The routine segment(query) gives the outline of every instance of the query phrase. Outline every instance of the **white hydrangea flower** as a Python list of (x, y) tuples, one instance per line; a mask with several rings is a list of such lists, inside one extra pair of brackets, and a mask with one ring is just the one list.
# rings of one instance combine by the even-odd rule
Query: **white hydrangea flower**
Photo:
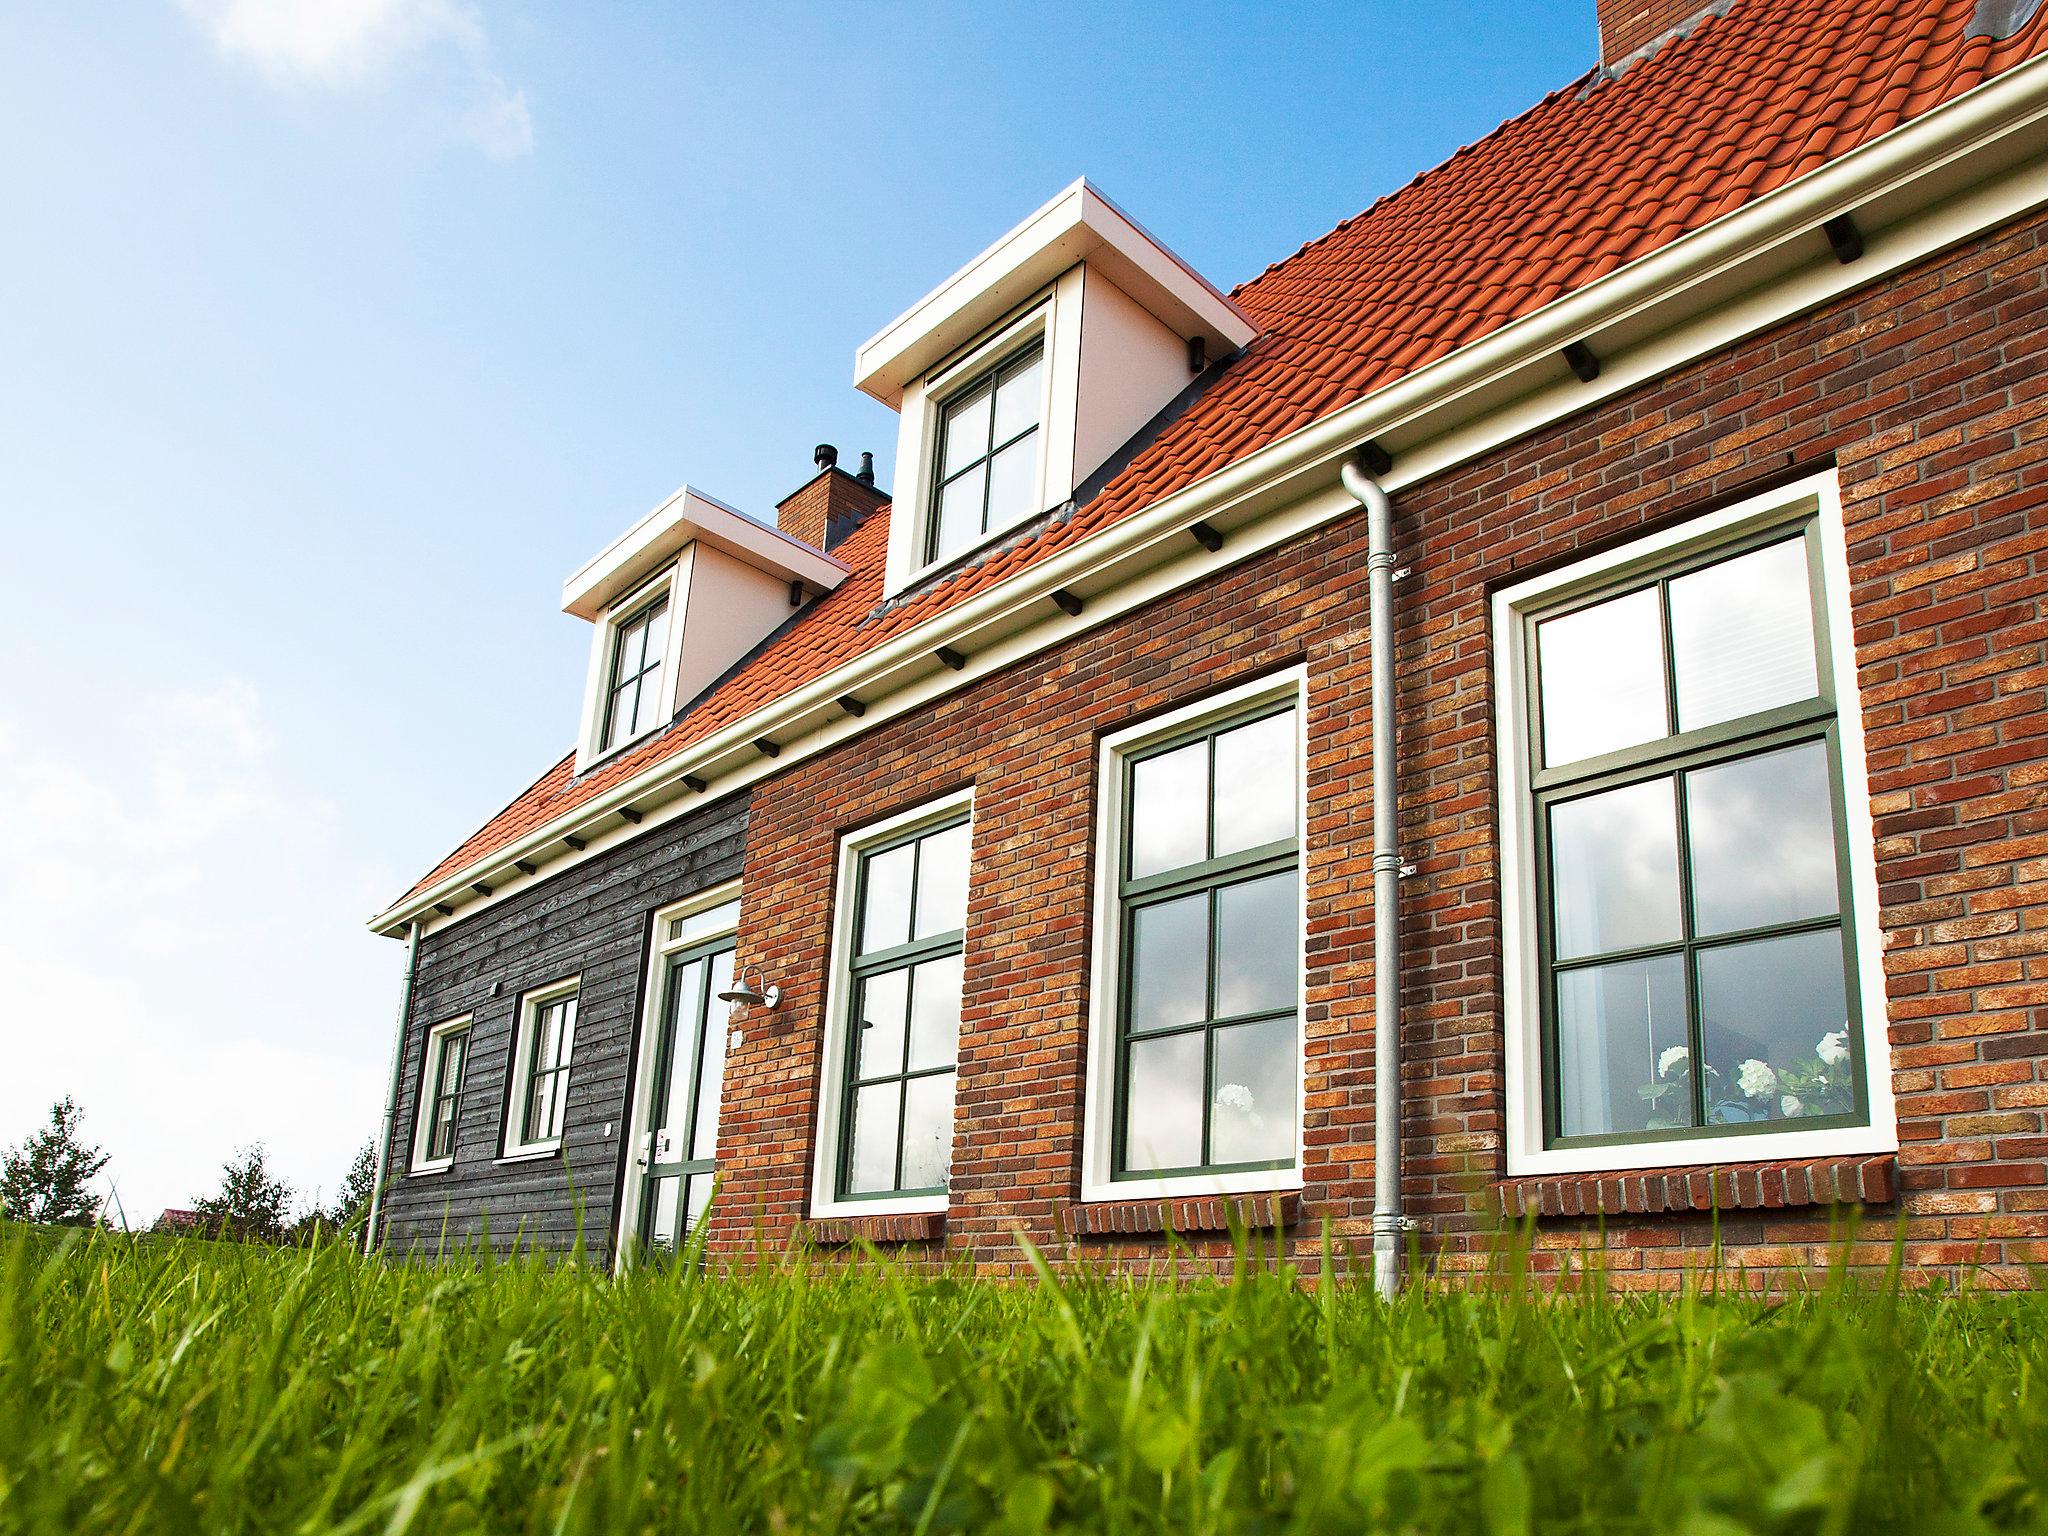
[(1781, 1096), (1780, 1105), (1781, 1114), (1787, 1117), (1801, 1115), (1803, 1108), (1801, 1101), (1795, 1095), (1788, 1094)]
[(1830, 1065), (1836, 1065), (1844, 1062), (1849, 1058), (1846, 1027), (1824, 1035), (1817, 1044), (1816, 1053), (1821, 1061)]
[(1689, 1049), (1681, 1046), (1673, 1046), (1662, 1052), (1658, 1058), (1657, 1073), (1660, 1078), (1669, 1077), (1674, 1069), (1682, 1066), (1689, 1061)]
[(1249, 1112), (1254, 1107), (1254, 1095), (1247, 1085), (1236, 1083), (1223, 1084), (1216, 1090), (1215, 1101), (1219, 1106)]
[(1777, 1086), (1777, 1074), (1766, 1062), (1756, 1058), (1749, 1058), (1740, 1063), (1738, 1083), (1741, 1092), (1747, 1097), (1756, 1098), (1767, 1097)]

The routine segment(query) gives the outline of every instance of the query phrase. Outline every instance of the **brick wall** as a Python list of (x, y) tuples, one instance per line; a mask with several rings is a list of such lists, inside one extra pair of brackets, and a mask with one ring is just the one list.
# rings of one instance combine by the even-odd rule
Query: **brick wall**
[(817, 549), (831, 551), (869, 515), (888, 500), (887, 494), (833, 464), (825, 468), (777, 505), (777, 528)]
[(1619, 62), (1639, 48), (1659, 39), (1707, 8), (1712, 0), (1597, 0), (1597, 19), (1602, 61), (1611, 65)]
[[(1765, 1274), (1814, 1257), (1841, 1192), (1905, 1223), (1908, 1265), (1931, 1274), (1982, 1261), (2003, 1278), (2048, 1255), (2048, 1074), (2048, 620), (2048, 367), (2044, 367), (2048, 224), (2033, 222), (1959, 250), (1404, 493), (1397, 500), (1402, 558), (1399, 676), (1404, 851), (1421, 869), (1404, 887), (1404, 1137), (1410, 1208), (1428, 1221), (1427, 1247), (1447, 1266), (1475, 1263), (1502, 1172), (1501, 948), (1487, 595), (1506, 582), (1834, 461), (1842, 478), (1879, 857), (1883, 936), (1903, 1148), (1896, 1165), (1754, 1170), (1717, 1182), (1639, 1178), (1558, 1191), (1506, 1190), (1508, 1205), (1539, 1212), (1540, 1266), (1599, 1237), (1590, 1213), (1605, 1210), (1606, 1260), (1620, 1285), (1667, 1285), (1718, 1228), (1732, 1264)], [(753, 1025), (729, 1064), (721, 1154), (731, 1183), (713, 1237), (725, 1252), (799, 1221), (809, 1182), (835, 848), (841, 833), (969, 782), (977, 790), (953, 1192), (941, 1243), (994, 1270), (1018, 1268), (1013, 1225), (1055, 1252), (1123, 1258), (1164, 1252), (1140, 1221), (1072, 1239), (1062, 1218), (1077, 1193), (1098, 736), (1258, 673), (1305, 660), (1310, 672), (1306, 1182), (1289, 1240), (1312, 1262), (1326, 1217), (1345, 1238), (1365, 1233), (1372, 1173), (1370, 807), (1364, 519), (1355, 516), (1173, 596), (756, 786), (740, 953), (783, 983), (788, 998), (771, 1023)]]

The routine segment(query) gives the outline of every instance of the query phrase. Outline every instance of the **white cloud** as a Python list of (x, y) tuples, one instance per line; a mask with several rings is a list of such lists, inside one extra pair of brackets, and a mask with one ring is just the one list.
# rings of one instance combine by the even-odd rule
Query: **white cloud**
[(147, 698), (120, 732), (122, 750), (44, 743), (0, 718), (0, 802), (16, 812), (9, 852), (0, 873), (0, 1038), (8, 1041), (9, 1069), (0, 1073), (0, 1144), (13, 1143), (43, 1119), (51, 1102), (68, 1092), (87, 1110), (87, 1135), (105, 1145), (128, 1218), (139, 1224), (215, 1185), (221, 1162), (240, 1144), (265, 1140), (279, 1169), (306, 1195), (332, 1191), (351, 1153), (377, 1126), (395, 994), (396, 957), (361, 936), (360, 912), (373, 907), (385, 875), (355, 863), (344, 846), (334, 806), (292, 784), (280, 767), (255, 688), (232, 681)]
[(534, 130), (523, 91), (510, 88), (495, 71), (483, 18), (468, 0), (176, 0), (226, 56), (254, 67), (275, 85), (342, 90), (362, 88), (385, 79), (405, 60), (451, 48), (466, 66), (475, 103), (461, 115), (460, 135), (495, 159), (512, 159), (532, 151)]

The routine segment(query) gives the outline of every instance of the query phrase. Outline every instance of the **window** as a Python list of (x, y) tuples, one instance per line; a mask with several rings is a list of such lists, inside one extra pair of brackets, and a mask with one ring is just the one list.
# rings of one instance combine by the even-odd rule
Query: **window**
[(822, 1205), (861, 1209), (944, 1209), (950, 1172), (971, 832), (967, 801), (957, 799), (894, 822), (849, 844), (842, 853), (841, 906), (833, 1017), (838, 1021), (826, 1071), (831, 1074), (821, 1144), (831, 1149), (821, 1168)]
[(1514, 609), (1521, 669), (1510, 707), (1519, 713), (1521, 821), (1532, 856), (1524, 879), (1533, 923), (1536, 1043), (1541, 1150), (1570, 1152), (1665, 1142), (1709, 1145), (1711, 1158), (1747, 1158), (1743, 1138), (1871, 1124), (1842, 733), (1828, 625), (1822, 515), (1809, 501), (1794, 514), (1588, 579)]
[(608, 752), (662, 723), (663, 703), (661, 683), (667, 636), (668, 595), (661, 595), (615, 625), (599, 749)]
[(945, 561), (1037, 512), (1040, 475), (1044, 348), (1042, 341), (984, 373), (940, 407), (936, 471), (931, 503), (928, 560)]
[(510, 1156), (554, 1150), (563, 1135), (577, 1008), (576, 983), (572, 980), (529, 995), (522, 1002), (521, 1021), (514, 1050), (511, 1128), (505, 1153)]
[(411, 1172), (437, 1171), (452, 1164), (459, 1124), (462, 1077), (470, 1040), (470, 1020), (466, 1017), (437, 1026), (427, 1035), (421, 1089), (417, 1110), (418, 1126)]
[(1087, 1195), (1125, 1195), (1136, 1185), (1173, 1192), (1270, 1188), (1294, 1182), (1299, 1146), (1301, 942), (1300, 841), (1300, 677), (1293, 675), (1203, 705), (1106, 743), (1103, 773), (1105, 876), (1098, 982), (1108, 1009), (1090, 1034), (1104, 1038), (1105, 1059), (1091, 1062)]

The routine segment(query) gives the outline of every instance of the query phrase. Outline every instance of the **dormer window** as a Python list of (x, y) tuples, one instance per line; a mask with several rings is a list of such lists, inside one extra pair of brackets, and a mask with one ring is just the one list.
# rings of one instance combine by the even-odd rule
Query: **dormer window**
[(937, 480), (930, 519), (928, 559), (935, 563), (947, 560), (1037, 513), (1043, 454), (1042, 436), (1044, 353), (1042, 342), (986, 370), (940, 407)]
[(613, 643), (601, 750), (608, 752), (657, 727), (663, 720), (663, 695), (661, 685), (666, 651), (669, 596), (665, 587), (652, 601), (644, 602), (613, 626)]
[(1251, 342), (1255, 329), (1236, 306), (1083, 180), (1075, 182), (866, 343), (856, 355), (857, 387), (899, 412), (897, 514), (892, 518), (885, 594), (893, 595), (1067, 503), (1185, 389), (1210, 359), (1224, 359)]

